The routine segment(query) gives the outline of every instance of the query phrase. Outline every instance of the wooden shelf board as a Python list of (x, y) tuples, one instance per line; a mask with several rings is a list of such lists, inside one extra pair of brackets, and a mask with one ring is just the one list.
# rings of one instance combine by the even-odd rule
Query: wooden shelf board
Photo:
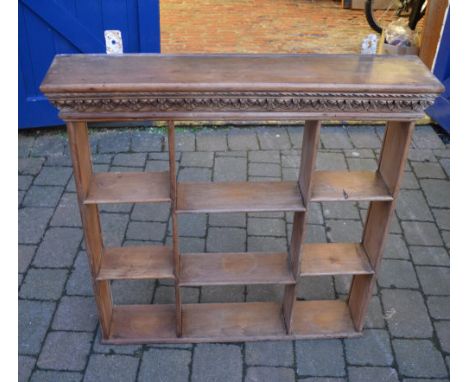
[(170, 202), (170, 186), (169, 173), (166, 171), (162, 172), (123, 172), (97, 173), (93, 174), (89, 188), (88, 194), (84, 202), (85, 204), (110, 203), (138, 203), (161, 202)]
[(314, 337), (318, 338), (339, 337), (350, 337), (362, 334), (355, 330), (353, 322), (349, 312), (349, 308), (346, 302), (341, 300), (318, 300), (316, 301), (296, 301), (293, 313), (293, 319), (291, 328), (293, 337), (298, 338), (309, 338)]
[(211, 183), (179, 183), (178, 187), (177, 204), (177, 213), (198, 212), (208, 213), (221, 212), (246, 212), (269, 211), (305, 211), (300, 191), (296, 182), (233, 182)]
[(301, 276), (341, 275), (350, 274), (372, 274), (374, 273), (364, 249), (360, 243), (305, 243), (303, 249), (303, 253), (301, 263)]
[(226, 303), (212, 303), (186, 304), (182, 306), (183, 316), (182, 337), (175, 336), (175, 311), (173, 305), (131, 305), (114, 307), (112, 318), (111, 332), (109, 338), (103, 339), (104, 343), (122, 344), (141, 343), (181, 343), (253, 341), (271, 339), (303, 339), (337, 337), (351, 337), (361, 335), (354, 328), (346, 302), (340, 300), (324, 301), (296, 301), (292, 328), (294, 333), (287, 335), (285, 330), (281, 304), (272, 302)]
[(99, 272), (96, 278), (98, 280), (129, 279), (174, 279), (172, 251), (168, 246), (131, 246), (127, 247), (121, 247), (105, 248)]
[(315, 171), (313, 175), (311, 201), (391, 201), (393, 198), (379, 173), (370, 171)]
[(252, 253), (186, 253), (181, 256), (181, 263), (180, 286), (221, 285), (269, 284), (294, 284), (295, 280), (290, 270), (288, 262), (288, 253), (250, 252)]

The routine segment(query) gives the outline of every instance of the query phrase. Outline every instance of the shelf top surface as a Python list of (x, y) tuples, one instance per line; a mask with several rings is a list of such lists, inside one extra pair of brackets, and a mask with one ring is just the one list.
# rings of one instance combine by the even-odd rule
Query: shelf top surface
[(334, 55), (324, 54), (251, 54), (185, 55), (139, 54), (107, 55), (101, 54), (56, 55), (40, 90), (47, 94), (63, 93), (148, 92), (270, 92), (280, 91), (303, 92), (359, 92), (440, 93), (444, 88), (417, 56)]

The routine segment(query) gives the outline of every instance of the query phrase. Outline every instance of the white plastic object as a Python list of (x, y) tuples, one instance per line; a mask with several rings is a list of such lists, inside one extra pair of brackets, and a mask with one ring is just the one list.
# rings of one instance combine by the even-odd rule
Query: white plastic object
[(122, 38), (120, 30), (106, 30), (104, 31), (106, 46), (106, 53), (109, 54), (123, 54), (123, 45)]

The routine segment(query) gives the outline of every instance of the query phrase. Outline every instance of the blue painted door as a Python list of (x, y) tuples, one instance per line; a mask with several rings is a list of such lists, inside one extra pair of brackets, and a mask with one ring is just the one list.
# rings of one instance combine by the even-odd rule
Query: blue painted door
[(434, 68), (434, 73), (443, 84), (445, 87), (445, 91), (441, 96), (437, 98), (434, 104), (426, 110), (427, 114), (443, 128), (448, 132), (450, 132), (450, 8), (448, 12), (438, 51)]
[(57, 116), (57, 110), (50, 104), (38, 89), (54, 56), (61, 53), (105, 53), (104, 30), (120, 30), (122, 34), (124, 53), (153, 52), (160, 52), (159, 4), (159, 0), (19, 0), (18, 18), (19, 24), (19, 128), (28, 128), (60, 125), (64, 123)]

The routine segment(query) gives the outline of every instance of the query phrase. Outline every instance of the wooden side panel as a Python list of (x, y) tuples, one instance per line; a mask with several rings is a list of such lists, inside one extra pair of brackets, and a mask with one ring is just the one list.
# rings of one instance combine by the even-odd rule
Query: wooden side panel
[(78, 200), (89, 262), (93, 281), (93, 286), (99, 315), (99, 319), (102, 331), (102, 335), (104, 339), (109, 337), (110, 331), (110, 325), (112, 314), (112, 300), (110, 284), (108, 281), (100, 281), (94, 280), (99, 270), (103, 251), (103, 246), (98, 208), (97, 205), (83, 205), (84, 199), (89, 189), (92, 175), (92, 168), (91, 155), (89, 146), (87, 125), (83, 122), (67, 123), (69, 143), (74, 172)]
[[(308, 206), (311, 195), (313, 174), (319, 143), (320, 121), (306, 121), (303, 134), (302, 151), (298, 183), (306, 212), (299, 211), (294, 213), (293, 225), (290, 248), (290, 260), (293, 273), (296, 283), (299, 276), (301, 256), (304, 239), (304, 233)], [(296, 298), (296, 292), (297, 284), (285, 286), (285, 291), (283, 299), (283, 310), (287, 332), (291, 333), (291, 326), (293, 319), (293, 315)]]
[(168, 124), (169, 159), (170, 169), (170, 186), (171, 208), (172, 233), (173, 249), (173, 264), (175, 280), (175, 311), (176, 333), (179, 338), (182, 334), (182, 320), (181, 297), (179, 284), (180, 280), (180, 253), (178, 227), (178, 220), (176, 212), (177, 208), (177, 165), (175, 155), (175, 127), (173, 121), (169, 121)]
[(350, 312), (353, 319), (356, 330), (361, 331), (363, 327), (368, 305), (371, 297), (373, 285), (380, 266), (387, 233), (399, 190), (414, 127), (414, 122), (388, 122), (380, 158), (378, 171), (384, 180), (393, 197), (393, 201), (374, 201), (370, 204), (363, 234), (362, 246), (368, 257), (371, 265), (375, 272), (375, 275), (357, 275), (353, 277), (349, 297)]

